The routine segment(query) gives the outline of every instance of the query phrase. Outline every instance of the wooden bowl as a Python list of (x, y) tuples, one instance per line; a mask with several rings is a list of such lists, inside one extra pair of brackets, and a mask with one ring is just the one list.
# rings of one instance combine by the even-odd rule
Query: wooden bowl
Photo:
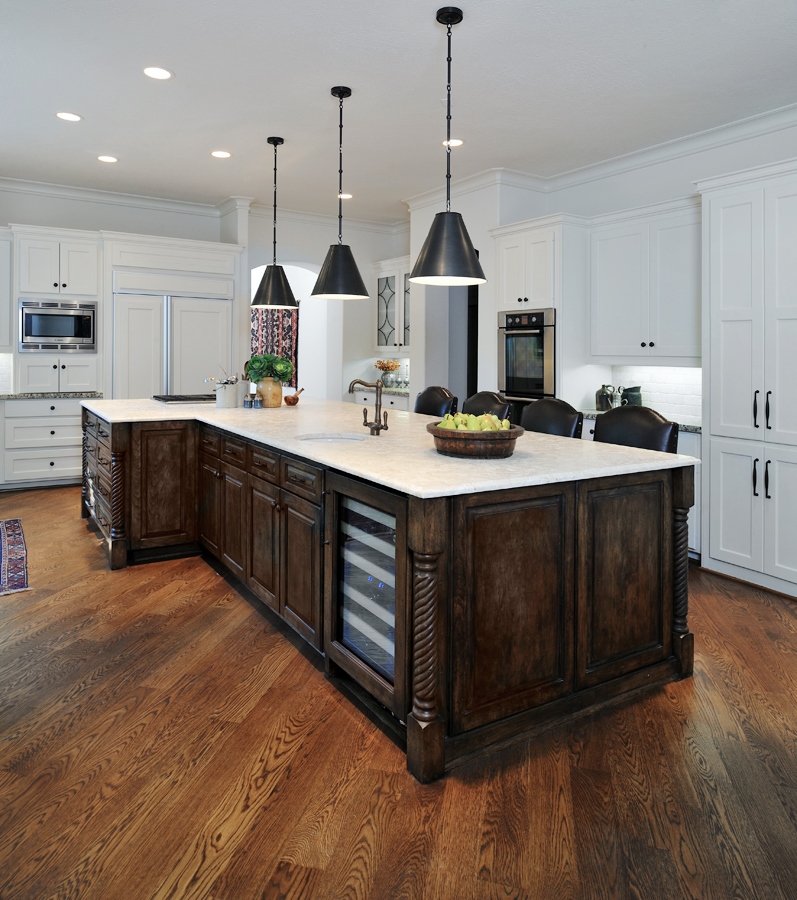
[(427, 424), (427, 431), (433, 435), (437, 452), (449, 456), (469, 458), (505, 458), (511, 456), (514, 451), (517, 438), (526, 430), (513, 424), (509, 430), (491, 431), (476, 431), (439, 429), (439, 421)]

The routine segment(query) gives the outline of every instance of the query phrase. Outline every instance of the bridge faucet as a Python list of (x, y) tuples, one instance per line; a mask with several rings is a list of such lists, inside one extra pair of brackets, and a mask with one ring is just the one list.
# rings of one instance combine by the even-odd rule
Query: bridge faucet
[(353, 393), (356, 385), (375, 390), (376, 394), (375, 407), (375, 421), (371, 422), (368, 421), (368, 412), (367, 407), (363, 409), (363, 426), (368, 427), (371, 435), (378, 436), (383, 431), (388, 430), (388, 415), (387, 410), (382, 414), (382, 393), (383, 385), (380, 380), (374, 383), (369, 383), (359, 379), (351, 380), (348, 390), (349, 393)]

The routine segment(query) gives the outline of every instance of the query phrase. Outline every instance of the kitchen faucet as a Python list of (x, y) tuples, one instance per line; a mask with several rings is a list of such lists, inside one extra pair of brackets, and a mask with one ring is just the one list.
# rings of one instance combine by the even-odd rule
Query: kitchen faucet
[(371, 435), (379, 436), (380, 432), (388, 430), (388, 414), (386, 410), (382, 415), (382, 382), (369, 383), (359, 379), (355, 379), (349, 385), (348, 392), (353, 393), (356, 385), (371, 389), (375, 389), (376, 394), (375, 409), (375, 421), (371, 422), (368, 421), (368, 412), (367, 407), (363, 409), (363, 423), (364, 427), (368, 427)]

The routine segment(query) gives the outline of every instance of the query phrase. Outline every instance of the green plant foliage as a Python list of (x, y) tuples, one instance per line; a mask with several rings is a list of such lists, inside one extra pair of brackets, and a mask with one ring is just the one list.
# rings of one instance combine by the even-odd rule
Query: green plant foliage
[(253, 382), (257, 382), (269, 377), (277, 379), (281, 382), (287, 382), (292, 378), (294, 371), (294, 365), (290, 360), (271, 354), (264, 354), (260, 355), (254, 355), (245, 363), (244, 374), (247, 379)]

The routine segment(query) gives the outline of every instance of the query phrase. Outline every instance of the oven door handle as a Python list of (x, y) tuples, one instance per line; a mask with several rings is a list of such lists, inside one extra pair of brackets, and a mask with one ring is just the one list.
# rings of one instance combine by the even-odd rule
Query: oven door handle
[(541, 326), (537, 328), (510, 329), (506, 328), (500, 328), (499, 331), (503, 332), (505, 336), (514, 335), (518, 335), (522, 336), (529, 335), (543, 335), (545, 327), (551, 327), (549, 326)]

